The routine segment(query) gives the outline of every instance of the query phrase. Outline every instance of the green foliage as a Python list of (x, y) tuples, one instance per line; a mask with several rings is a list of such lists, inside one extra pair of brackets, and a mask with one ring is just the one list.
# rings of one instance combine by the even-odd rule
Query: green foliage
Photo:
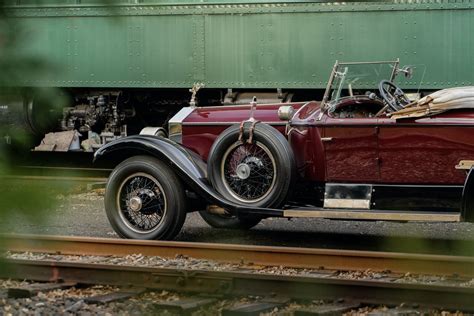
[(45, 61), (33, 54), (26, 55), (21, 52), (21, 43), (27, 39), (21, 24), (14, 19), (10, 19), (5, 11), (4, 6), (0, 4), (0, 69), (3, 69), (0, 73), (0, 87), (14, 87), (16, 82), (32, 74), (38, 75), (44, 73), (48, 70), (48, 66)]
[[(0, 123), (0, 137), (0, 216), (9, 216), (12, 212), (25, 214), (28, 216), (37, 215), (40, 211), (52, 206), (51, 200), (45, 194), (42, 185), (38, 184), (25, 182), (21, 183), (16, 182), (7, 176), (11, 173), (11, 168), (14, 157), (11, 155), (13, 151), (10, 144), (31, 144), (31, 135), (24, 129), (22, 129), (15, 117), (21, 117), (22, 114), (6, 108), (4, 104), (0, 104)], [(21, 33), (21, 27), (7, 17), (4, 5), (0, 5), (0, 70), (0, 92), (2, 102), (10, 102), (13, 96), (20, 94), (20, 91), (12, 86), (15, 81), (30, 72), (38, 72), (44, 70), (43, 64), (39, 59), (34, 56), (23, 56), (17, 52), (18, 45), (22, 38)]]
[[(60, 113), (64, 105), (68, 103), (68, 99), (56, 88), (32, 89), (17, 88), (16, 83), (27, 78), (31, 80), (44, 77), (62, 71), (46, 61), (44, 57), (36, 55), (34, 51), (22, 49), (32, 36), (22, 26), (21, 19), (13, 19), (9, 17), (9, 5), (18, 3), (13, 1), (0, 1), (0, 146), (0, 216), (17, 218), (33, 221), (43, 220), (48, 211), (55, 207), (55, 197), (65, 185), (57, 182), (52, 185), (36, 180), (17, 180), (10, 176), (14, 173), (13, 167), (17, 159), (32, 149), (50, 128), (51, 123), (57, 124), (56, 114)], [(39, 111), (30, 117), (26, 116), (26, 108), (30, 99), (34, 99)], [(29, 1), (28, 4), (40, 4), (44, 1)], [(34, 131), (31, 126), (32, 124), (38, 130)], [(103, 1), (107, 4), (113, 1)]]
[(1, 196), (0, 203), (0, 213), (3, 216), (22, 215), (27, 219), (34, 221), (42, 220), (46, 211), (54, 206), (54, 194), (50, 194), (54, 191), (46, 186), (44, 182), (38, 181), (18, 180), (16, 181), (8, 177), (1, 180), (0, 187)]

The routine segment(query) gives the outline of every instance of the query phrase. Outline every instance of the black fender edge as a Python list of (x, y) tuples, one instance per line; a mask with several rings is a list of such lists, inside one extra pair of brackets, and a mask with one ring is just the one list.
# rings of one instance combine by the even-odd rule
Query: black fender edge
[(227, 210), (232, 214), (245, 213), (265, 214), (275, 216), (283, 216), (282, 210), (277, 210), (261, 208), (256, 208), (239, 205), (227, 200), (216, 191), (214, 189), (207, 180), (206, 169), (207, 171), (206, 163), (196, 154), (187, 150), (181, 145), (168, 139), (158, 137), (149, 135), (136, 135), (119, 139), (105, 145), (95, 152), (94, 157), (95, 162), (114, 156), (123, 157), (120, 161), (136, 155), (150, 155), (168, 163), (171, 168), (180, 178), (192, 190), (199, 196), (207, 201), (208, 203), (217, 205)]
[(464, 186), (462, 195), (461, 208), (461, 217), (463, 221), (474, 222), (474, 168), (471, 168), (467, 176)]

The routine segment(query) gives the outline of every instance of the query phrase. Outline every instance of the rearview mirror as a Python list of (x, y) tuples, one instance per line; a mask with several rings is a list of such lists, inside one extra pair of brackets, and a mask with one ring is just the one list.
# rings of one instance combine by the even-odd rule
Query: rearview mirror
[(406, 78), (411, 79), (413, 75), (413, 67), (409, 66), (403, 66), (403, 67), (398, 69), (397, 72), (398, 73), (403, 73)]

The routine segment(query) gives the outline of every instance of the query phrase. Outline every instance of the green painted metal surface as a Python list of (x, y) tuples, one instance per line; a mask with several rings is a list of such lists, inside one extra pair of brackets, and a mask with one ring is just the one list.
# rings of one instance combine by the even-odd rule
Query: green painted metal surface
[(209, 88), (324, 88), (332, 66), (336, 60), (353, 61), (392, 60), (399, 57), (402, 65), (414, 65), (416, 75), (401, 85), (405, 88), (439, 89), (444, 87), (473, 84), (474, 18), (474, 0), (452, 1), (410, 1), (329, 3), (313, 1), (238, 1), (180, 1), (122, 0), (111, 6), (96, 5), (93, 0), (45, 1), (40, 5), (31, 0), (11, 1), (10, 15), (21, 27), (25, 41), (20, 53), (40, 56), (56, 67), (54, 72), (41, 76), (25, 78), (21, 85), (27, 86), (188, 88), (196, 82), (202, 82)]

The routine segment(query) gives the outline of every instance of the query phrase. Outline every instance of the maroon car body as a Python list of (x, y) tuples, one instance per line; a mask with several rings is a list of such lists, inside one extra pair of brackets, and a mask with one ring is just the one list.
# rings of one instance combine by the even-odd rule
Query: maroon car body
[[(398, 121), (387, 117), (338, 119), (324, 113), (322, 119), (318, 119), (320, 110), (318, 102), (291, 104), (296, 108), (306, 105), (304, 109), (293, 118), (290, 126), (294, 128), (288, 135), (288, 139), (294, 151), (301, 177), (313, 181), (328, 182), (337, 181), (360, 183), (363, 182), (393, 184), (432, 184), (463, 185), (466, 179), (466, 171), (454, 168), (462, 160), (474, 159), (474, 111), (469, 110), (447, 112), (436, 116)], [(250, 106), (230, 106), (222, 107), (196, 108), (182, 123), (182, 145), (197, 153), (206, 161), (211, 147), (218, 136), (229, 126), (247, 119), (250, 114)], [(255, 118), (273, 126), (283, 133), (287, 124), (278, 119), (277, 111), (281, 104), (273, 105), (258, 105)]]
[[(263, 218), (272, 216), (291, 217), (318, 217), (340, 219), (453, 221), (474, 220), (474, 109), (459, 108), (432, 115), (395, 119), (390, 116), (399, 105), (389, 103), (400, 97), (397, 89), (392, 95), (384, 96), (383, 81), (380, 86), (382, 98), (371, 93), (356, 93), (349, 85), (348, 95), (341, 98), (342, 85), (336, 86), (338, 94), (335, 98), (330, 86), (338, 77), (351, 80), (351, 84), (361, 79), (347, 76), (347, 69), (339, 72), (336, 64), (323, 102), (314, 101), (283, 104), (257, 104), (216, 107), (184, 107), (169, 123), (169, 140), (146, 135), (129, 137), (106, 146), (96, 153), (97, 159), (113, 151), (120, 160), (136, 155), (151, 155), (166, 163), (179, 178), (187, 193), (188, 211), (199, 210), (207, 222), (216, 227), (251, 227)], [(107, 213), (117, 231), (117, 213), (126, 219), (132, 205), (136, 205), (141, 213), (142, 193), (125, 197), (126, 203)], [(122, 229), (121, 235), (132, 238), (163, 238), (162, 235), (129, 234)], [(396, 88), (392, 82), (398, 69), (394, 67), (388, 84)], [(252, 179), (262, 179), (262, 185), (252, 183)], [(287, 117), (281, 115), (279, 111), (287, 111)], [(385, 110), (390, 106), (394, 107), (393, 111)], [(156, 194), (148, 192), (148, 197)]]

